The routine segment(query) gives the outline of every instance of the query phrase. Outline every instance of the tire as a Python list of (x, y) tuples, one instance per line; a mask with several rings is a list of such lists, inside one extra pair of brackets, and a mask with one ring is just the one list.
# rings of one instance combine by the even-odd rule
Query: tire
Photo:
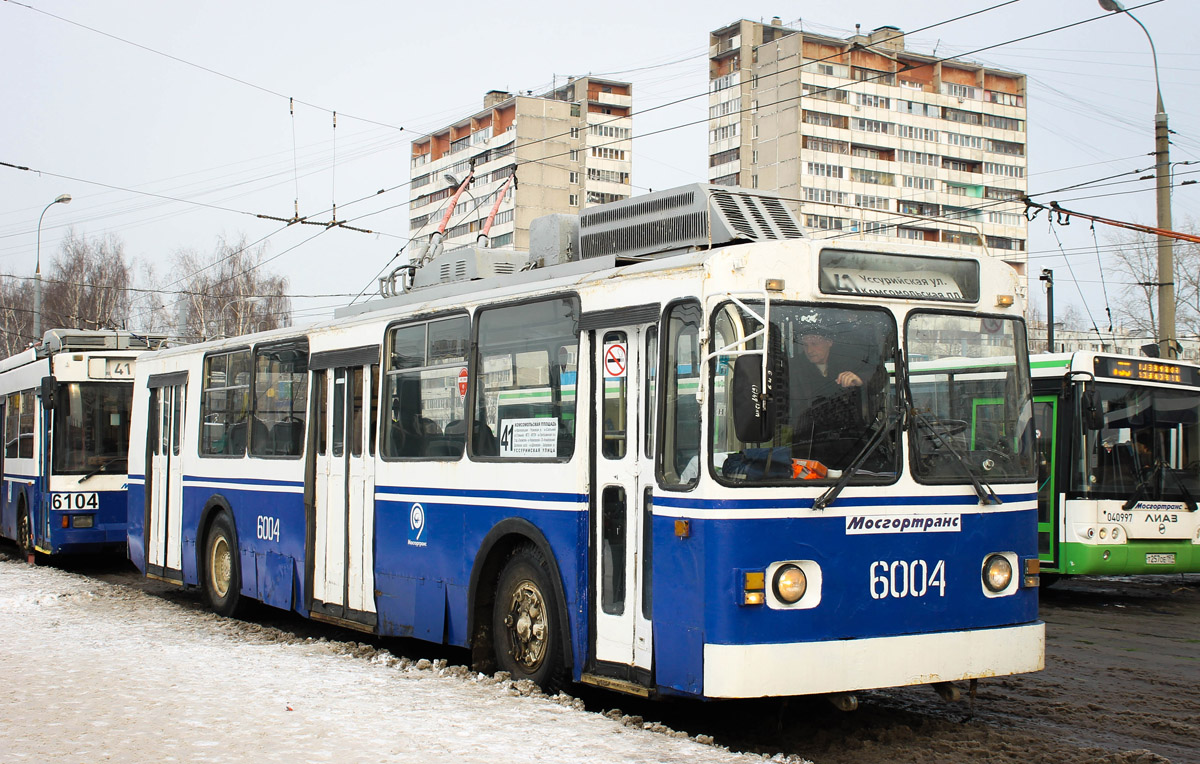
[(18, 513), (16, 531), (16, 540), (20, 553), (24, 557), (34, 553), (35, 551), (32, 539), (32, 530), (27, 509), (23, 502), (22, 502), (18, 509)]
[(564, 659), (566, 644), (566, 634), (560, 619), (560, 609), (549, 566), (543, 554), (534, 546), (522, 546), (513, 552), (499, 575), (493, 609), (493, 638), (496, 663), (498, 668), (509, 673), (514, 680), (529, 679), (547, 693), (558, 690), (565, 682)]
[(240, 610), (242, 602), (240, 591), (240, 572), (236, 534), (228, 514), (221, 511), (213, 521), (206, 536), (204, 548), (202, 585), (205, 596), (212, 610), (221, 616), (232, 617)]

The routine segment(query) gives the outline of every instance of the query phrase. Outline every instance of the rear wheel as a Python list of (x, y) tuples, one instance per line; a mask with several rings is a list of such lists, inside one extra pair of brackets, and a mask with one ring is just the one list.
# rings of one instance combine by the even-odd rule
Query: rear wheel
[(238, 561), (236, 534), (228, 514), (221, 512), (213, 521), (206, 538), (204, 558), (203, 590), (211, 608), (221, 616), (231, 617), (236, 614), (241, 605), (240, 586), (240, 571)]
[(499, 576), (493, 612), (493, 636), (496, 661), (499, 668), (510, 673), (513, 679), (529, 679), (547, 692), (558, 689), (564, 681), (565, 632), (560, 624), (558, 603), (547, 561), (537, 547), (525, 546), (514, 551)]

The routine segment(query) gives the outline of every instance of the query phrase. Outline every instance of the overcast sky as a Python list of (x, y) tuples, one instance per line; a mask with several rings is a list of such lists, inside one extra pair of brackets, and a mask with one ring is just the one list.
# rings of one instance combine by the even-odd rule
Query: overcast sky
[[(0, 166), (0, 273), (33, 275), (38, 214), (59, 194), (70, 193), (75, 201), (47, 210), (42, 229), (42, 259), (50, 260), (68, 228), (87, 235), (116, 234), (130, 257), (168, 273), (172, 253), (182, 248), (209, 253), (220, 239), (265, 239), (271, 270), (289, 277), (299, 324), (323, 316), (368, 288), (406, 240), (410, 142), (417, 135), (478, 111), (488, 89), (542, 91), (556, 78), (593, 73), (634, 82), (634, 129), (635, 139), (633, 181), (635, 194), (706, 179), (707, 34), (741, 17), (765, 21), (778, 14), (787, 25), (842, 36), (887, 24), (911, 33), (906, 46), (920, 52), (952, 55), (1028, 74), (1029, 191), (1035, 194), (1153, 166), (1154, 73), (1149, 43), (1135, 23), (1121, 14), (1014, 43), (1019, 38), (1106, 14), (1094, 0), (1019, 0), (964, 20), (941, 24), (959, 15), (1003, 4), (1001, 0), (928, 1), (904, 5), (876, 0), (794, 3), (646, 2), (400, 3), (213, 0), (197, 3), (133, 0), (111, 3), (58, 0), (0, 0), (0, 55), (4, 116), (0, 123), (0, 162), (30, 167), (40, 174)], [(1174, 132), (1171, 160), (1198, 162), (1176, 168), (1176, 182), (1200, 177), (1200, 108), (1196, 100), (1199, 65), (1195, 0), (1126, 1), (1155, 38), (1165, 106)], [(1043, 301), (1036, 277), (1043, 267), (1055, 269), (1057, 310), (1086, 306), (1106, 329), (1093, 233), (1084, 220), (1058, 230), (1086, 303), (1043, 215), (1030, 225), (1031, 298)], [(1153, 224), (1155, 216), (1153, 185), (1138, 173), (1114, 179), (1120, 184), (1035, 197), (1088, 212)], [(290, 217), (297, 197), (301, 214), (326, 221), (335, 202), (339, 218), (378, 232), (374, 235), (296, 225), (289, 230), (256, 214)], [(1174, 190), (1175, 225), (1200, 216), (1200, 183)], [(1107, 267), (1107, 228), (1096, 227), (1111, 302), (1116, 303), (1121, 278)]]

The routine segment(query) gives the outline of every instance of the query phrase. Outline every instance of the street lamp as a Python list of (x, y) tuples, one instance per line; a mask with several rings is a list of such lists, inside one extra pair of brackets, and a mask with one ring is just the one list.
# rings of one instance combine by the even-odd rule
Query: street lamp
[(34, 295), (34, 315), (33, 332), (35, 341), (39, 341), (42, 337), (41, 316), (42, 288), (40, 270), (40, 232), (43, 218), (47, 210), (55, 204), (69, 204), (73, 198), (68, 194), (61, 194), (44, 208), (39, 218), (37, 230), (37, 240)]
[[(1144, 25), (1126, 9), (1119, 0), (1098, 0), (1100, 6), (1106, 11), (1125, 14), (1135, 21), (1145, 34), (1150, 44), (1154, 68), (1156, 88), (1155, 141), (1157, 227), (1161, 230), (1170, 230), (1172, 226), (1170, 188), (1169, 140), (1168, 119), (1162, 98), (1156, 50), (1152, 37)], [(1157, 237), (1159, 330), (1160, 356), (1166, 358), (1177, 358), (1177, 345), (1175, 341), (1175, 287), (1173, 275), (1173, 239), (1161, 233)]]
[[(218, 312), (216, 320), (220, 329), (221, 337), (230, 336), (225, 333), (224, 319), (225, 311), (235, 304), (243, 303), (250, 306), (252, 311), (254, 306), (264, 303), (267, 300), (261, 296), (251, 296), (245, 297), (235, 298), (223, 304)], [(237, 318), (237, 329), (241, 329), (241, 316), (244, 316), (245, 310), (234, 314)]]

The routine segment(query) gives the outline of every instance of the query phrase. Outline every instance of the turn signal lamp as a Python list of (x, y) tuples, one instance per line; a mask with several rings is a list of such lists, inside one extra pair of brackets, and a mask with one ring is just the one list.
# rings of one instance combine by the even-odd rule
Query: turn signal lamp
[(1014, 295), (1009, 295), (997, 295), (996, 302), (996, 306), (1002, 308), (1011, 307), (1014, 303)]
[(771, 278), (766, 280), (765, 285), (765, 291), (783, 291), (785, 282), (780, 278)]
[(765, 573), (762, 571), (748, 571), (743, 573), (743, 605), (761, 605), (765, 603)]

